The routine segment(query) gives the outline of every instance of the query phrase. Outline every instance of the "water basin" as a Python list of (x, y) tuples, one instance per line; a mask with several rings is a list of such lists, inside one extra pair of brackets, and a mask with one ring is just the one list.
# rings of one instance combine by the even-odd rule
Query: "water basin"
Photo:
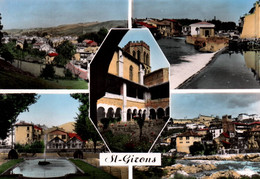
[(42, 159), (35, 159), (33, 160), (26, 160), (22, 163), (20, 164), (11, 171), (11, 173), (16, 174), (21, 174), (25, 177), (34, 178), (47, 178), (60, 177), (64, 176), (68, 174), (73, 174), (77, 172), (77, 168), (69, 161), (65, 159), (48, 159), (47, 161), (51, 163), (47, 165), (38, 165), (38, 162), (44, 160)]

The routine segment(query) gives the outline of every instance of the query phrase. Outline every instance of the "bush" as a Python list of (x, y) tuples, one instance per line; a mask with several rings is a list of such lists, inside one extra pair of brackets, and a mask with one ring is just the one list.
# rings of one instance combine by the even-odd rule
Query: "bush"
[(8, 159), (18, 159), (18, 153), (15, 151), (17, 150), (11, 149), (8, 154)]
[(40, 77), (47, 79), (53, 79), (55, 75), (55, 71), (53, 65), (49, 64), (46, 64), (45, 68), (43, 68), (41, 72)]
[(83, 152), (80, 150), (76, 150), (73, 155), (74, 159), (75, 158), (83, 159)]
[(31, 144), (32, 145), (26, 144), (25, 145), (17, 144), (15, 145), (15, 149), (20, 153), (43, 153), (44, 151), (44, 143), (41, 141), (36, 141)]
[(176, 164), (175, 157), (162, 157), (162, 165), (163, 167), (168, 166), (170, 166)]

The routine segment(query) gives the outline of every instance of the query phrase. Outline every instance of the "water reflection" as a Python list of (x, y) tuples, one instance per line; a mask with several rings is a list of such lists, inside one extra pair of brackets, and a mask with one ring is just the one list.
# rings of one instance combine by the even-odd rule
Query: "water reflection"
[(254, 75), (254, 76), (258, 82), (260, 79), (260, 66), (259, 62), (260, 58), (260, 51), (243, 51), (243, 54), (247, 68), (251, 69), (251, 70)]

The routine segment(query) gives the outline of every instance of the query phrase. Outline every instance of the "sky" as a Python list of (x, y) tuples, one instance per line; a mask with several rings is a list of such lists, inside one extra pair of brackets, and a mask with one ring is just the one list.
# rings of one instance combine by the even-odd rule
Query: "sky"
[[(2, 24), (4, 25), (4, 29), (42, 27), (46, 27), (83, 22), (103, 21), (112, 20), (127, 20), (128, 10), (128, 0), (0, 0), (0, 11), (2, 14)], [(152, 17), (157, 18), (190, 18), (194, 19), (197, 18), (203, 20), (212, 20), (215, 15), (217, 19), (224, 21), (233, 21), (237, 23), (240, 16), (242, 16), (252, 8), (256, 0), (133, 0), (133, 18), (140, 18)]]
[(184, 118), (191, 119), (197, 117), (201, 114), (201, 115), (216, 116), (222, 117), (224, 115), (232, 115), (232, 117), (237, 117), (239, 113), (256, 114), (260, 115), (260, 93), (187, 93), (183, 94), (179, 93), (178, 94), (174, 93), (176, 94), (171, 94), (171, 117), (175, 119), (186, 119)]
[(123, 48), (129, 41), (143, 41), (150, 46), (150, 60), (151, 70), (154, 71), (161, 68), (169, 67), (169, 63), (167, 59), (161, 50), (159, 46), (151, 33), (148, 29), (130, 29), (132, 30), (128, 31), (119, 44), (119, 47)]
[(19, 115), (17, 119), (19, 120), (17, 121), (24, 121), (30, 123), (39, 124), (43, 125), (44, 124), (49, 127), (56, 126), (69, 122), (74, 122), (77, 115), (79, 113), (78, 108), (80, 104), (80, 102), (79, 102), (70, 96), (70, 94), (39, 94), (40, 98), (38, 99), (36, 103), (29, 106), (29, 111), (24, 112)]

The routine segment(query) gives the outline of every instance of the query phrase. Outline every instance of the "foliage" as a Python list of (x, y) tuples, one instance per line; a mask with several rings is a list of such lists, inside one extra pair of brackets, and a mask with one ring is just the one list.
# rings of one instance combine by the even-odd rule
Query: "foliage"
[(17, 144), (15, 145), (15, 149), (20, 153), (43, 153), (44, 151), (44, 142), (42, 141), (37, 141), (33, 142), (30, 146), (29, 144), (23, 145)]
[(140, 137), (139, 135), (140, 142), (142, 139), (142, 130), (144, 123), (145, 119), (142, 117), (139, 116), (137, 117), (132, 118), (136, 121), (137, 121), (138, 127), (139, 125), (140, 133)]
[(8, 159), (18, 159), (18, 153), (15, 151), (17, 150), (11, 149), (8, 154)]
[(53, 65), (51, 64), (46, 64), (45, 68), (43, 68), (41, 72), (40, 77), (47, 79), (53, 79), (55, 75), (55, 71)]
[(13, 62), (14, 58), (13, 54), (11, 53), (6, 45), (2, 45), (2, 47), (0, 49), (0, 56), (6, 60), (6, 61)]
[(65, 78), (69, 79), (73, 79), (73, 75), (71, 71), (68, 69), (64, 69), (64, 72)]
[(78, 167), (85, 172), (88, 176), (85, 178), (101, 178), (112, 179), (116, 178), (102, 170), (102, 169), (97, 168), (81, 160), (70, 159), (71, 163), (72, 162)]
[(55, 57), (52, 63), (58, 66), (62, 66), (62, 67), (66, 65), (68, 63), (69, 59), (65, 58), (63, 55), (59, 54), (59, 55)]
[(103, 135), (107, 142), (110, 148), (113, 152), (121, 152), (128, 151), (130, 152), (135, 146), (131, 143), (129, 142), (131, 138), (130, 135), (126, 134), (114, 135), (110, 130), (103, 133)]
[(0, 174), (1, 174), (7, 170), (8, 169), (14, 166), (23, 161), (23, 159), (14, 159), (16, 160), (11, 160), (1, 165), (0, 166)]
[(63, 66), (67, 64), (69, 60), (70, 61), (71, 60), (73, 56), (76, 52), (76, 48), (75, 47), (70, 41), (67, 40), (63, 42), (56, 48), (57, 52), (59, 55), (54, 58), (54, 62), (58, 65)]
[(234, 22), (223, 22), (219, 20), (212, 20), (207, 22), (211, 23), (215, 25), (215, 31), (224, 30), (226, 31), (231, 30), (235, 30), (236, 28), (236, 23)]
[(162, 159), (162, 167), (169, 166), (176, 164), (176, 159), (175, 161), (176, 157), (170, 156), (169, 157), (163, 156)]
[(87, 140), (91, 139), (93, 141), (94, 145), (94, 150), (96, 153), (96, 147), (97, 141), (101, 141), (101, 139), (95, 128), (89, 118), (89, 98), (88, 94), (71, 94), (72, 97), (77, 100), (81, 102), (81, 104), (79, 108), (79, 112), (80, 112), (75, 119), (76, 119), (75, 127), (75, 131), (83, 140)]
[(151, 179), (151, 178), (154, 179), (158, 179), (163, 177), (166, 173), (167, 172), (162, 169), (158, 167), (149, 167), (147, 171), (140, 171), (134, 168), (133, 173), (134, 178), (133, 176), (133, 178)]
[(189, 147), (190, 153), (193, 155), (200, 155), (204, 154), (204, 146), (199, 142), (194, 142), (194, 144)]
[(104, 39), (106, 36), (108, 32), (108, 30), (107, 29), (103, 27), (104, 28), (100, 28), (100, 29), (96, 34), (95, 32), (91, 33), (87, 33), (83, 35), (79, 36), (78, 41), (81, 42), (86, 39), (89, 39), (94, 41), (98, 43), (99, 44), (101, 44)]
[(103, 124), (103, 130), (107, 129), (108, 127), (111, 123), (115, 123), (121, 121), (121, 118), (103, 118), (99, 121)]
[(1, 139), (5, 139), (7, 136), (12, 126), (12, 124), (16, 122), (17, 118), (17, 117), (21, 112), (28, 111), (28, 106), (35, 103), (39, 97), (35, 94), (1, 94), (0, 97), (0, 107), (1, 111), (0, 116), (0, 127), (1, 125), (0, 132), (0, 137)]

